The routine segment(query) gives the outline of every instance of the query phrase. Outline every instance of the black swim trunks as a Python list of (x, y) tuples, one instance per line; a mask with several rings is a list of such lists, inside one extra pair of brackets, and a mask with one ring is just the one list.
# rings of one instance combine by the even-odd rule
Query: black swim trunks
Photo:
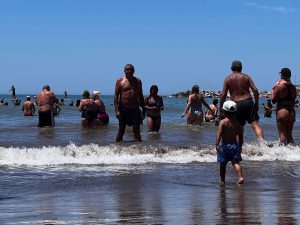
[(248, 99), (243, 100), (239, 101), (236, 101), (237, 107), (237, 111), (236, 111), (235, 115), (237, 119), (243, 127), (245, 125), (246, 121), (250, 124), (255, 121), (259, 121), (259, 116), (254, 107), (254, 103), (251, 97)]
[(52, 110), (49, 110), (45, 111), (38, 111), (38, 115), (39, 119), (38, 127), (50, 126), (54, 127), (55, 126), (54, 117)]
[(87, 110), (86, 109), (82, 111), (81, 119), (82, 118), (83, 118), (87, 120), (89, 124), (94, 121), (97, 117), (97, 113), (93, 111)]
[(142, 120), (141, 111), (139, 107), (137, 107), (135, 108), (130, 109), (126, 108), (119, 108), (120, 113), (119, 122), (120, 125), (125, 125), (123, 124), (130, 126), (138, 126), (142, 124)]

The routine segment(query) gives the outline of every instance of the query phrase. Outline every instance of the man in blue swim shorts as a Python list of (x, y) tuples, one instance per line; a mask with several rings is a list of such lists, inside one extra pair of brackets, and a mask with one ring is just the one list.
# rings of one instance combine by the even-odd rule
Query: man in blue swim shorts
[[(216, 149), (218, 153), (217, 160), (220, 164), (220, 172), (221, 184), (224, 185), (225, 183), (226, 167), (228, 162), (231, 162), (237, 174), (238, 178), (237, 184), (243, 184), (244, 180), (243, 176), (242, 169), (239, 163), (242, 159), (241, 155), (243, 140), (243, 136), (242, 127), (239, 122), (235, 117), (235, 113), (237, 110), (237, 104), (232, 101), (226, 101), (223, 105), (222, 109), (224, 114), (225, 118), (220, 121), (219, 126), (216, 137)], [(221, 139), (222, 141), (221, 147), (220, 144)]]

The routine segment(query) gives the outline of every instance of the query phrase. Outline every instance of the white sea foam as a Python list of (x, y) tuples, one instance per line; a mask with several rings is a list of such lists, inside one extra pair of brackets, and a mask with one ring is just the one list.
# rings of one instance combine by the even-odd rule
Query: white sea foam
[[(0, 147), (0, 165), (4, 165), (19, 166), (23, 165), (28, 166), (66, 165), (72, 164), (85, 165), (136, 165), (149, 163), (176, 164), (183, 164), (195, 162), (216, 162), (216, 152), (213, 145), (201, 146), (186, 146), (182, 147), (166, 146), (157, 146), (135, 145), (137, 144), (123, 146), (121, 145), (113, 145), (101, 146), (93, 144), (78, 146), (71, 144), (65, 147), (57, 146), (53, 146), (38, 148), (17, 148), (12, 147), (8, 148)], [(255, 144), (244, 144), (242, 156), (244, 160), (251, 161), (273, 161), (277, 160), (288, 161), (300, 161), (300, 146), (279, 146), (276, 142), (272, 148), (266, 146), (266, 145), (254, 143)]]

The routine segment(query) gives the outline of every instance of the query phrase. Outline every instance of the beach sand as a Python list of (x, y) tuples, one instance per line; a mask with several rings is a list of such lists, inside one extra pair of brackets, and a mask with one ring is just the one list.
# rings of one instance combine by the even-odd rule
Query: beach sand
[(300, 224), (299, 196), (299, 185), (300, 169), (297, 162), (264, 162), (246, 161), (242, 163), (246, 183), (242, 185), (236, 185), (236, 176), (232, 167), (228, 164), (225, 188), (219, 185), (218, 163), (162, 164), (107, 166), (88, 166), (84, 167), (70, 166), (57, 168), (53, 167), (41, 168), (1, 168), (0, 195), (0, 224)]

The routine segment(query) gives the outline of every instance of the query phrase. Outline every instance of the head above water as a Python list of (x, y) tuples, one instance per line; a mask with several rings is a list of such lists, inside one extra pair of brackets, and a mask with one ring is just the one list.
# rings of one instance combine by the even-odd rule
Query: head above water
[(290, 79), (291, 75), (291, 70), (288, 68), (282, 68), (280, 72), (278, 73), (280, 73), (282, 78), (286, 79)]
[(191, 93), (194, 94), (199, 94), (199, 86), (198, 85), (194, 85), (192, 88), (192, 89)]
[(124, 69), (124, 73), (127, 75), (133, 75), (135, 71), (135, 69), (133, 65), (132, 64), (129, 64), (125, 65)]
[(218, 99), (214, 99), (213, 102), (214, 105), (217, 105), (218, 103)]
[(232, 62), (231, 70), (233, 71), (240, 72), (242, 71), (242, 65), (241, 61), (236, 60)]
[(30, 96), (26, 96), (26, 101), (30, 101), (31, 99), (31, 97)]
[(84, 90), (82, 94), (83, 98), (89, 98), (90, 96), (90, 94), (88, 90)]
[(237, 108), (237, 106), (235, 102), (233, 101), (228, 100), (230, 101), (225, 101), (222, 108), (225, 112), (231, 112), (229, 113), (236, 112)]
[(43, 86), (43, 90), (51, 91), (50, 90), (50, 86), (46, 84), (46, 85)]
[(156, 85), (152, 85), (150, 88), (150, 92), (151, 94), (154, 90), (157, 94), (158, 90), (158, 86)]

